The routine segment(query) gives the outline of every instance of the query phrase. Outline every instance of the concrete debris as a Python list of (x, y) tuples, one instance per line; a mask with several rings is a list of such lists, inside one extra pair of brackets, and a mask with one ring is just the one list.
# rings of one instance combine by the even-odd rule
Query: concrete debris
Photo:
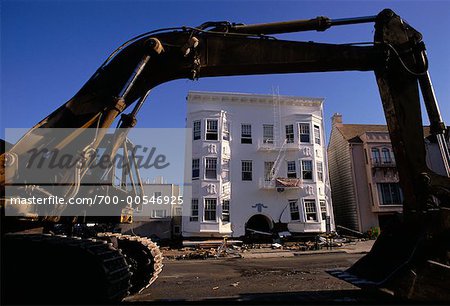
[(220, 288), (217, 286), (212, 288), (214, 290), (216, 290)]
[[(357, 252), (362, 248), (355, 245), (365, 244), (364, 242), (347, 239), (338, 236), (327, 235), (317, 236), (311, 240), (307, 241), (275, 241), (275, 243), (255, 244), (257, 243), (247, 244), (230, 244), (225, 240), (215, 248), (217, 241), (211, 241), (191, 243), (187, 243), (182, 247), (178, 249), (172, 249), (168, 247), (161, 248), (166, 259), (183, 260), (217, 258), (223, 257), (232, 258), (253, 258), (249, 255), (263, 255), (270, 252), (278, 252), (280, 256), (295, 255), (299, 255), (303, 252), (312, 252), (316, 251), (325, 252), (335, 252), (339, 250)], [(370, 248), (369, 244), (366, 248)]]
[(237, 282), (230, 284), (230, 286), (237, 287), (238, 286), (240, 282)]

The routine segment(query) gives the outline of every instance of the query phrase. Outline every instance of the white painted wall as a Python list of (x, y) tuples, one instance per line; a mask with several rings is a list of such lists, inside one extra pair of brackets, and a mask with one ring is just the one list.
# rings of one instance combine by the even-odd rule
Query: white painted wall
[[(194, 120), (201, 120), (201, 140), (193, 140), (192, 159), (200, 158), (200, 179), (192, 181), (192, 198), (198, 199), (199, 214), (198, 221), (191, 221), (191, 195), (185, 192), (183, 210), (183, 235), (187, 237), (192, 236), (202, 236), (206, 237), (227, 235), (237, 237), (244, 235), (246, 222), (255, 214), (263, 214), (274, 222), (288, 223), (289, 231), (304, 233), (325, 231), (325, 222), (321, 217), (319, 201), (326, 200), (327, 214), (332, 218), (331, 226), (334, 231), (334, 221), (331, 202), (326, 155), (323, 118), (323, 100), (316, 98), (294, 97), (228, 93), (190, 92), (187, 99), (187, 128), (192, 128)], [(281, 146), (285, 139), (285, 125), (294, 124), (294, 143), (285, 144), (277, 177), (287, 177), (287, 161), (296, 161), (297, 178), (301, 177), (301, 160), (306, 159), (313, 162), (313, 180), (301, 180), (301, 187), (278, 192), (276, 188), (261, 188), (264, 178), (264, 161), (276, 161), (281, 149), (262, 149), (264, 124), (275, 124), (274, 136), (280, 135), (272, 147)], [(217, 198), (216, 220), (210, 221), (204, 220), (204, 198)], [(205, 140), (206, 119), (218, 119), (219, 140)], [(303, 202), (306, 198), (315, 200), (317, 216), (317, 222), (306, 220)], [(217, 179), (205, 179), (205, 161), (207, 157), (217, 158)], [(252, 181), (242, 181), (241, 160), (252, 160), (253, 164)], [(310, 127), (310, 143), (299, 143), (298, 123), (307, 123)], [(252, 144), (241, 144), (241, 124), (252, 124)], [(298, 198), (300, 220), (291, 220), (289, 201)], [(222, 199), (230, 199), (230, 222), (223, 222), (222, 215)], [(223, 182), (222, 160), (230, 158), (230, 183)], [(324, 182), (318, 181), (316, 165), (317, 160), (323, 163)], [(321, 145), (314, 144), (314, 124), (320, 127)], [(230, 124), (230, 141), (223, 140), (224, 121)], [(274, 99), (279, 101), (279, 108), (274, 107)], [(277, 126), (281, 126), (277, 132)]]

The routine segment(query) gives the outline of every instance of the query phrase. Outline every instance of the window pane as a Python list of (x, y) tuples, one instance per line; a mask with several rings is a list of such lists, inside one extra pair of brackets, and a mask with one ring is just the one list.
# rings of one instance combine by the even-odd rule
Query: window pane
[(296, 200), (289, 200), (290, 211), (291, 215), (291, 220), (299, 220), (300, 218), (299, 214), (298, 201)]
[(321, 214), (322, 220), (326, 220), (327, 211), (326, 204), (325, 200), (320, 200), (320, 204)]
[(218, 140), (218, 120), (207, 120), (206, 133), (206, 139), (209, 140)]
[(320, 135), (320, 130), (319, 126), (314, 125), (314, 131), (315, 143), (319, 145), (321, 144)]
[(192, 179), (198, 179), (199, 177), (199, 164), (200, 160), (198, 159), (193, 159), (192, 162)]
[(263, 142), (266, 143), (273, 143), (273, 139), (274, 127), (273, 125), (263, 125)]
[(264, 162), (264, 175), (265, 181), (271, 181), (273, 178), (273, 171), (274, 162)]
[(229, 206), (229, 200), (223, 200), (222, 203), (222, 221), (224, 222), (228, 222), (230, 221)]
[(316, 209), (315, 200), (304, 200), (305, 208), (305, 213), (307, 222), (308, 221), (317, 221), (317, 213)]
[(205, 161), (205, 177), (209, 179), (217, 179), (217, 159), (215, 158), (206, 158)]
[(302, 178), (305, 179), (311, 180), (313, 178), (312, 173), (312, 161), (310, 160), (302, 160)]
[(198, 199), (192, 199), (191, 202), (191, 212), (190, 221), (198, 221)]
[(291, 125), (287, 125), (285, 126), (286, 136), (286, 142), (289, 143), (294, 143), (294, 131), (292, 123)]
[(193, 122), (193, 140), (196, 140), (201, 139), (201, 121), (199, 120), (197, 120)]
[(205, 213), (204, 220), (207, 221), (216, 221), (216, 202), (217, 202), (216, 198), (208, 198), (210, 199), (205, 199)]
[(299, 124), (299, 130), (300, 138), (300, 142), (305, 143), (310, 143), (310, 131), (309, 124)]
[(386, 148), (383, 148), (382, 151), (382, 157), (383, 163), (391, 163), (391, 157), (390, 150)]
[(372, 162), (375, 163), (380, 163), (381, 161), (380, 151), (376, 148), (372, 148), (371, 150), (372, 158)]
[(295, 161), (287, 161), (287, 177), (290, 178), (296, 178), (297, 176), (296, 169), (296, 165)]
[(252, 143), (252, 139), (251, 126), (250, 124), (242, 124), (241, 127), (241, 143)]
[(242, 180), (245, 181), (251, 181), (252, 179), (252, 161), (242, 161)]
[(318, 180), (323, 182), (323, 164), (322, 162), (318, 162), (316, 163), (317, 169), (317, 176)]

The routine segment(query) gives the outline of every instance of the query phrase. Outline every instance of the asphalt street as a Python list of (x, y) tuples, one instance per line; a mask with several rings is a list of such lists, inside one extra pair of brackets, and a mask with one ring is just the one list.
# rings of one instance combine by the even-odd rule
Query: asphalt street
[(324, 270), (340, 268), (344, 269), (350, 266), (363, 255), (357, 254), (331, 253), (332, 254), (306, 255), (284, 258), (252, 258), (192, 260), (174, 260), (166, 261), (164, 269), (159, 278), (152, 286), (138, 295), (132, 296), (126, 299), (126, 303), (171, 302), (189, 302), (193, 301), (220, 302), (262, 302), (285, 303), (294, 302), (321, 303), (348, 302), (379, 303), (383, 301), (390, 301), (389, 297), (375, 293), (369, 293), (327, 274)]

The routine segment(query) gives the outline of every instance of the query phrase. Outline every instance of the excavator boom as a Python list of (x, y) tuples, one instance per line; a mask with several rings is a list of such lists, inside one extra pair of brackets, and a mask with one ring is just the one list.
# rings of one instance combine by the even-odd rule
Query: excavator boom
[[(195, 79), (206, 77), (263, 74), (344, 71), (373, 71), (376, 77), (395, 156), (404, 197), (404, 217), (398, 233), (392, 232), (384, 234), (374, 248), (376, 256), (370, 254), (346, 273), (360, 282), (381, 288), (387, 288), (396, 294), (413, 298), (426, 298), (415, 283), (424, 273), (424, 262), (431, 260), (439, 264), (432, 269), (448, 272), (450, 248), (438, 241), (450, 241), (450, 177), (436, 174), (427, 167), (420, 102), (420, 90), (429, 116), (432, 134), (437, 138), (448, 173), (450, 160), (444, 136), (446, 129), (439, 112), (428, 72), (428, 64), (422, 35), (390, 10), (385, 9), (376, 16), (335, 20), (323, 17), (307, 20), (251, 25), (233, 24), (226, 22), (208, 22), (196, 28), (184, 27), (174, 30), (153, 31), (139, 36), (127, 42), (114, 52), (75, 96), (38, 124), (6, 154), (16, 154), (19, 158), (31, 146), (39, 145), (30, 141), (29, 136), (38, 128), (87, 128), (91, 127), (108, 128), (121, 113), (135, 102), (134, 109), (128, 114), (122, 116), (121, 128), (130, 128), (136, 124), (136, 115), (152, 88), (163, 83), (182, 78)], [(361, 23), (375, 22), (374, 42), (370, 45), (346, 44), (329, 44), (280, 40), (268, 35), (311, 30), (323, 31), (332, 26)], [(390, 252), (397, 252), (400, 256), (383, 267), (380, 258), (388, 260)], [(395, 244), (400, 232), (409, 237), (404, 244)], [(440, 296), (448, 297), (450, 286), (447, 281), (442, 288), (447, 288), (447, 293), (439, 292)]]

